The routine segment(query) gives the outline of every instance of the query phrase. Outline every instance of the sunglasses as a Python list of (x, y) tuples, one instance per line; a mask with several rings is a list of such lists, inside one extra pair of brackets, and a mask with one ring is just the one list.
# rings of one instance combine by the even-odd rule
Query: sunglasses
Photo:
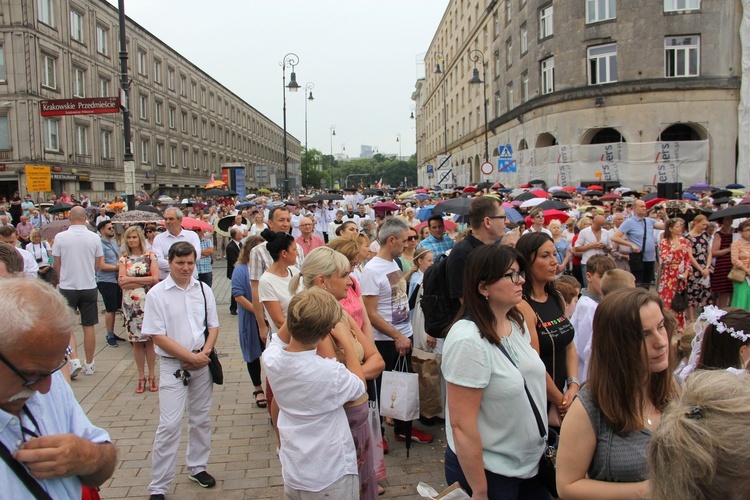
[(418, 236), (408, 236), (407, 239), (409, 241), (414, 241), (418, 240)]
[(58, 367), (54, 368), (51, 372), (29, 379), (8, 360), (0, 353), (0, 361), (4, 364), (20, 378), (23, 380), (23, 387), (29, 387), (50, 376), (64, 367), (67, 362), (64, 358), (62, 362)]

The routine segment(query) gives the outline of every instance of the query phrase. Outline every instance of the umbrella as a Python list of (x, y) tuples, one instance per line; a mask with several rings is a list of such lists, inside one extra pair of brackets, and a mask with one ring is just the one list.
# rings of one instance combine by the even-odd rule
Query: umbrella
[(440, 190), (440, 194), (451, 194), (455, 191), (454, 190), (449, 188), (445, 188), (445, 189)]
[(597, 213), (602, 214), (604, 214), (604, 209), (597, 206), (591, 205), (583, 205), (578, 208), (579, 213), (580, 212), (585, 212), (589, 209), (593, 207), (595, 208)]
[(216, 181), (208, 183), (205, 187), (205, 189), (217, 188), (221, 188), (227, 184), (222, 180), (216, 180)]
[(418, 220), (422, 221), (426, 221), (432, 216), (435, 205), (430, 205), (422, 208), (417, 212), (415, 216)]
[(641, 200), (644, 201), (649, 201), (654, 199), (658, 197), (658, 194), (653, 192), (651, 193), (649, 193), (641, 197)]
[(697, 184), (692, 185), (683, 191), (688, 192), (706, 192), (711, 191), (717, 189), (705, 183), (699, 183)]
[(420, 193), (416, 195), (415, 194), (415, 198), (419, 200), (426, 200), (430, 199), (430, 195), (424, 193)]
[(576, 192), (577, 190), (577, 188), (572, 186), (566, 186), (562, 188), (562, 191), (569, 192)]
[[(64, 220), (56, 220), (44, 225), (39, 230), (39, 235), (44, 239), (53, 239), (55, 235), (68, 229), (71, 225), (70, 220), (66, 219)], [(94, 233), (97, 230), (86, 221), (85, 226)]]
[(741, 184), (735, 183), (731, 183), (733, 184), (728, 184), (726, 187), (726, 189), (745, 189), (745, 186)]
[(552, 194), (553, 199), (554, 198), (563, 199), (571, 199), (572, 197), (569, 192), (562, 190), (561, 191), (557, 191)]
[(119, 224), (131, 223), (135, 224), (140, 223), (159, 222), (163, 220), (162, 214), (156, 214), (149, 211), (141, 210), (133, 210), (123, 213), (117, 214), (110, 220), (114, 223), (121, 223)]
[[(449, 217), (448, 219), (444, 219), (444, 225), (446, 230), (453, 230), (457, 228), (457, 224), (452, 220)], [(428, 225), (428, 221), (425, 221), (413, 227), (418, 232), (424, 227)]]
[(473, 201), (473, 198), (455, 198), (448, 200), (444, 201), (437, 205), (437, 209), (442, 212), (457, 214), (462, 215), (469, 215), (470, 207)]
[(563, 225), (571, 217), (567, 213), (559, 210), (554, 209), (544, 210), (544, 226), (549, 225), (551, 221), (556, 220), (560, 221)]
[[(221, 189), (216, 188), (212, 188), (207, 190), (203, 193), (204, 196), (209, 197), (220, 197), (229, 196), (227, 191), (225, 191)], [(236, 192), (235, 195), (236, 197)]]
[(343, 200), (344, 198), (340, 194), (326, 193), (319, 193), (312, 197), (311, 200), (312, 201), (335, 200)]
[(371, 196), (369, 197), (364, 199), (363, 202), (365, 204), (371, 204), (375, 202), (380, 201), (384, 199), (383, 196)]
[(374, 189), (370, 189), (364, 190), (362, 194), (368, 196), (384, 196), (384, 191), (381, 189)]
[(242, 202), (238, 204), (234, 207), (238, 210), (242, 210), (246, 208), (250, 208), (256, 206), (256, 204), (251, 202)]
[(668, 200), (666, 198), (662, 198), (656, 197), (646, 201), (646, 207), (649, 209), (660, 203)]
[(127, 206), (126, 203), (122, 202), (115, 202), (108, 205), (107, 205), (106, 209), (110, 210), (121, 209), (125, 208)]
[(556, 192), (560, 191), (563, 189), (562, 186), (552, 186), (551, 188), (550, 186), (547, 190), (548, 193), (552, 194)]
[(142, 203), (136, 207), (136, 211), (141, 211), (148, 212), (159, 215), (161, 216), (161, 212), (155, 207), (147, 203)]
[(744, 197), (740, 202), (739, 200), (738, 205), (750, 205), (750, 196), (746, 197)]
[(679, 215), (689, 213), (695, 213), (700, 212), (700, 208), (689, 202), (681, 200), (668, 200), (664, 205), (665, 209), (670, 216)]
[(513, 198), (517, 201), (521, 201), (522, 202), (537, 198), (536, 196), (529, 192), (525, 192)]
[(413, 196), (418, 193), (413, 192), (415, 191), (410, 190), (402, 193), (398, 196), (398, 199), (402, 199), (414, 197)]
[(48, 213), (57, 213), (70, 211), (73, 207), (72, 205), (65, 203), (58, 203), (53, 206), (53, 207), (48, 209)]
[(745, 191), (741, 189), (730, 189), (730, 193), (731, 192), (733, 196), (739, 196), (741, 197), (745, 195)]
[(519, 188), (512, 191), (507, 195), (511, 198), (515, 198), (523, 194), (529, 193), (528, 192), (528, 190)]
[(598, 190), (589, 190), (585, 192), (584, 191), (584, 196), (602, 196), (604, 193), (602, 191)]
[[(522, 208), (526, 208), (535, 207), (545, 201), (545, 199), (543, 198), (532, 198), (522, 202), (521, 207)], [(515, 201), (519, 201), (518, 199)]]
[(536, 206), (543, 210), (548, 210), (552, 209), (561, 210), (565, 211), (571, 208), (565, 203), (561, 201), (557, 200), (546, 200)]
[(267, 195), (271, 193), (271, 192), (269, 189), (265, 188), (261, 188), (257, 190), (257, 193), (263, 195)]
[(594, 184), (595, 185), (590, 185), (585, 189), (590, 190), (594, 190), (603, 191), (603, 186)]
[(372, 206), (372, 209), (378, 214), (382, 213), (383, 215), (387, 212), (396, 212), (400, 210), (399, 206), (393, 203), (385, 202), (380, 202), (382, 203), (377, 203)]
[(511, 207), (504, 207), (505, 213), (508, 220), (512, 222), (517, 223), (523, 221), (524, 217), (515, 209)]
[(463, 189), (463, 193), (475, 193), (477, 192), (477, 188), (473, 186), (468, 186)]
[(418, 203), (416, 199), (410, 198), (402, 200), (401, 199), (398, 203), (401, 205), (405, 205), (408, 203), (415, 205)]
[[(235, 224), (235, 215), (231, 215), (220, 218), (216, 224), (218, 229), (228, 234), (230, 228)], [(243, 224), (249, 225), (248, 219), (243, 217)]]
[(711, 192), (710, 195), (713, 199), (718, 198), (730, 197), (734, 194), (731, 192), (732, 191), (719, 189)]
[(712, 202), (713, 204), (718, 206), (724, 204), (729, 203), (731, 200), (731, 198), (727, 197), (724, 197), (720, 198), (714, 198)]
[(190, 217), (183, 217), (181, 221), (181, 225), (183, 229), (190, 230), (211, 231), (215, 228), (208, 223), (201, 220)]
[(694, 201), (698, 201), (698, 196), (688, 192), (683, 192), (682, 198), (685, 199)]
[(732, 207), (722, 210), (717, 211), (712, 214), (708, 217), (710, 221), (720, 220), (726, 217), (730, 217), (733, 219), (750, 217), (750, 204), (739, 204)]
[(604, 195), (599, 198), (600, 201), (616, 201), (621, 199), (623, 197), (619, 194), (613, 193), (609, 193), (605, 195)]
[(538, 198), (542, 198), (546, 199), (550, 196), (548, 192), (544, 191), (545, 190), (536, 189), (529, 192), (532, 194), (536, 197)]
[(247, 200), (250, 200), (256, 197), (258, 195), (254, 194), (249, 194), (245, 196), (246, 201)]

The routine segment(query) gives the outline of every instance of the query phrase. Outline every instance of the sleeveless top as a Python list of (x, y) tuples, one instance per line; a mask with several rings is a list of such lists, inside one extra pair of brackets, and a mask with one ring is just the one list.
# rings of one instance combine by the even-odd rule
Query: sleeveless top
[[(362, 345), (356, 337), (350, 326), (349, 329), (354, 341), (354, 351), (361, 365), (364, 360), (364, 349)], [(333, 344), (337, 361), (345, 365), (347, 364), (343, 347), (340, 347), (334, 338), (332, 334), (329, 334), (331, 340)], [(344, 406), (346, 408), (359, 406), (368, 400), (368, 394), (366, 391), (364, 394), (354, 401), (347, 402)]]
[[(545, 302), (538, 302), (527, 296), (526, 300), (537, 315), (536, 327), (540, 350), (540, 357), (544, 363), (548, 372), (553, 379), (558, 389), (562, 392), (567, 378), (566, 355), (566, 348), (574, 339), (574, 329), (557, 302), (552, 297), (548, 297)], [(554, 352), (554, 364), (553, 361), (553, 350)]]
[(623, 435), (615, 433), (609, 425), (600, 409), (594, 402), (589, 392), (588, 387), (584, 386), (577, 395), (588, 415), (595, 432), (597, 442), (595, 451), (588, 469), (588, 475), (590, 479), (609, 482), (639, 482), (648, 479), (647, 455), (651, 432), (645, 428), (639, 431), (634, 431)]

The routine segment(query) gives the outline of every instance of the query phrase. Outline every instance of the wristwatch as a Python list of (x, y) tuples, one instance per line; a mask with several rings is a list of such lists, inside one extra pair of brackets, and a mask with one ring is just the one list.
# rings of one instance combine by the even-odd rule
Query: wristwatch
[(571, 384), (575, 384), (579, 386), (580, 388), (580, 382), (578, 378), (576, 377), (570, 377), (566, 379), (566, 380), (567, 385), (570, 386)]

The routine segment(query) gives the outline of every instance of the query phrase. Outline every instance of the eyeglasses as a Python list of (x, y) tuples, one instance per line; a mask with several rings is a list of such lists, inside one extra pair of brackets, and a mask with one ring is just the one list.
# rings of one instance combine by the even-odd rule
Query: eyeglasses
[(538, 214), (533, 217), (535, 218), (544, 218), (544, 214)]
[(525, 272), (523, 271), (512, 271), (510, 272), (505, 274), (501, 276), (501, 280), (503, 278), (510, 278), (513, 284), (519, 284), (521, 280), (525, 280)]
[(507, 218), (507, 216), (505, 215), (496, 215), (494, 216), (488, 216), (485, 218), (494, 219), (503, 219), (503, 220)]
[(23, 386), (25, 387), (29, 387), (46, 378), (50, 376), (64, 367), (68, 360), (63, 359), (62, 363), (57, 367), (50, 372), (36, 377), (32, 379), (28, 378), (0, 353), (0, 361), (4, 364), (19, 377), (24, 381)]
[(414, 241), (418, 240), (418, 236), (408, 236), (407, 239), (409, 241)]
[(145, 232), (146, 234), (151, 233), (152, 233), (155, 231), (151, 229), (147, 229)]

